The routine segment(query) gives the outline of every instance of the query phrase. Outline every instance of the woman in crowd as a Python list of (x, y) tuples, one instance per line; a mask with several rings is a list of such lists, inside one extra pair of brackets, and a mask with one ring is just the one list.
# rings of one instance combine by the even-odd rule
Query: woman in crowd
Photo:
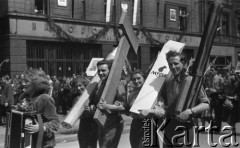
[[(80, 118), (79, 128), (78, 135), (78, 140), (80, 148), (96, 148), (97, 146), (97, 124), (93, 119), (94, 111), (87, 105), (84, 106), (85, 111), (83, 113)], [(79, 98), (82, 94), (88, 84), (88, 81), (84, 78), (82, 76), (78, 76), (72, 80), (72, 86), (73, 88), (71, 94), (72, 92), (73, 103), (75, 104)]]
[(43, 128), (39, 125), (37, 121), (34, 121), (37, 123), (33, 124), (25, 125), (25, 129), (34, 134), (40, 132), (41, 128), (44, 131), (43, 136), (42, 143), (41, 147), (48, 148), (52, 148), (56, 145), (55, 141), (55, 137), (54, 133), (59, 129), (60, 125), (60, 124), (56, 111), (55, 104), (53, 99), (50, 95), (49, 97), (50, 85), (44, 71), (36, 69), (32, 69), (25, 71), (24, 75), (26, 83), (26, 92), (29, 96), (30, 97), (29, 102), (29, 107), (32, 111), (36, 111), (40, 114), (42, 114), (43, 126)]
[[(144, 123), (148, 122), (152, 118), (158, 117), (159, 118), (163, 117), (164, 113), (165, 113), (161, 105), (155, 105), (154, 109), (142, 110), (139, 115), (135, 114), (131, 114), (133, 118), (131, 125), (130, 132), (130, 143), (132, 148), (142, 148), (148, 146), (152, 146), (144, 142), (144, 131), (143, 126), (144, 128)], [(129, 111), (134, 102), (138, 95), (145, 81), (145, 77), (143, 72), (139, 70), (135, 70), (131, 75), (131, 81), (132, 81), (134, 85), (134, 89), (132, 93), (129, 96), (126, 103), (124, 105), (126, 111)], [(151, 137), (154, 138), (156, 137)]]

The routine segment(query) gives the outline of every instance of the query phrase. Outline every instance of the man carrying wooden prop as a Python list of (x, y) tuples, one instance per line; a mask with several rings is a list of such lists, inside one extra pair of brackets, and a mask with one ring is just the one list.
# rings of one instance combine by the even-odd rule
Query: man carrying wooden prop
[(173, 51), (168, 52), (166, 55), (167, 60), (172, 76), (168, 77), (165, 82), (163, 88), (160, 93), (160, 99), (163, 103), (166, 109), (166, 121), (164, 126), (162, 126), (163, 130), (164, 138), (160, 137), (162, 141), (163, 138), (163, 147), (187, 147), (200, 146), (193, 142), (197, 139), (193, 139), (195, 135), (193, 129), (194, 126), (192, 118), (195, 115), (209, 109), (209, 99), (204, 91), (202, 86), (203, 76), (207, 66), (207, 60), (209, 56), (216, 31), (218, 22), (219, 22), (222, 10), (222, 5), (212, 5), (209, 13), (208, 18), (206, 23), (196, 59), (193, 66), (192, 73), (193, 76), (188, 76), (183, 67), (185, 66), (186, 62), (185, 57), (180, 53)]
[(130, 46), (137, 52), (139, 44), (136, 36), (133, 31), (133, 28), (127, 16), (126, 12), (123, 12), (119, 22), (120, 26), (124, 33), (124, 36), (121, 37), (116, 54), (111, 66), (105, 62), (100, 62), (97, 64), (98, 69), (98, 73), (101, 79), (100, 84), (101, 84), (99, 88), (100, 90), (95, 93), (97, 93), (96, 101), (101, 101), (97, 105), (97, 109), (94, 116), (95, 121), (99, 124), (99, 142), (100, 148), (116, 148), (120, 139), (121, 134), (123, 127), (122, 118), (118, 111), (125, 109), (121, 106), (121, 102), (126, 98), (126, 92), (123, 85), (119, 85), (121, 75)]
[(124, 111), (124, 107), (120, 104), (125, 100), (126, 96), (125, 86), (122, 85), (122, 83), (119, 83), (116, 96), (113, 99), (116, 104), (107, 104), (104, 99), (103, 101), (101, 98), (103, 92), (105, 87), (106, 87), (106, 83), (111, 69), (112, 61), (102, 60), (97, 63), (98, 72), (99, 78), (100, 76), (100, 81), (98, 84), (98, 88), (95, 94), (91, 100), (89, 105), (91, 109), (97, 108), (106, 114), (107, 114), (107, 119), (105, 122), (104, 126), (100, 125), (98, 125), (98, 131), (99, 137), (98, 135), (99, 144), (100, 148), (117, 148), (123, 129), (123, 120), (119, 111)]
[[(167, 78), (161, 91), (160, 95), (160, 99), (164, 105), (166, 109), (166, 122), (167, 120), (166, 126), (164, 130), (165, 131), (164, 136), (164, 141), (163, 146), (166, 147), (175, 147), (179, 146), (183, 147), (186, 145), (180, 145), (181, 143), (186, 144), (187, 147), (191, 145), (192, 144), (188, 142), (193, 138), (192, 132), (193, 122), (189, 120), (191, 116), (205, 110), (209, 108), (209, 101), (206, 95), (203, 91), (200, 91), (200, 93), (197, 101), (201, 103), (190, 109), (188, 109), (175, 116), (173, 112), (176, 106), (177, 99), (183, 88), (185, 84), (185, 81), (190, 81), (192, 76), (188, 76), (185, 72), (184, 67), (186, 63), (185, 57), (181, 54), (181, 53), (173, 51), (169, 51), (166, 55), (170, 70), (172, 72), (172, 76), (168, 77)], [(184, 130), (176, 130), (176, 128), (181, 126), (188, 129), (190, 134), (188, 137), (190, 138), (185, 141), (180, 141), (184, 138), (179, 138), (179, 140), (173, 141), (176, 143), (172, 143), (172, 140), (175, 135), (181, 134)]]
[[(97, 107), (95, 112), (94, 119), (98, 123), (100, 131), (99, 142), (101, 148), (105, 147), (109, 148), (113, 148), (117, 147), (123, 127), (122, 127), (122, 118), (114, 111), (116, 106), (112, 105), (116, 100), (117, 91), (122, 92), (120, 96), (124, 96), (125, 91), (124, 91), (123, 87), (117, 87), (120, 80), (122, 71), (130, 46), (137, 52), (138, 46), (139, 44), (137, 38), (133, 32), (133, 28), (128, 19), (126, 12), (124, 12), (120, 19), (120, 25), (125, 35), (121, 37), (116, 54), (115, 55), (114, 60), (111, 64), (105, 61), (99, 62), (97, 66), (99, 75), (101, 80), (98, 84), (98, 91), (94, 92), (95, 87), (91, 89), (89, 87), (89, 92), (83, 93), (85, 99), (81, 100), (82, 96), (71, 111), (68, 116), (62, 124), (63, 127), (70, 128), (74, 124), (77, 119), (82, 113), (84, 110), (83, 106), (90, 100), (94, 102), (91, 103)], [(117, 110), (121, 109), (121, 105), (117, 105)], [(93, 93), (98, 97), (94, 97), (91, 100)], [(75, 107), (79, 105), (81, 107)], [(89, 83), (91, 84), (93, 80)], [(93, 82), (98, 82), (97, 80)], [(99, 102), (100, 100), (99, 104), (95, 104)], [(85, 89), (88, 90), (88, 87)]]

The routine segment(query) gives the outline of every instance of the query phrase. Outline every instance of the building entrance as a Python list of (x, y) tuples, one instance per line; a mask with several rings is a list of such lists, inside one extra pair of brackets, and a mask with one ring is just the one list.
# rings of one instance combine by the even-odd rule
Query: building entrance
[(76, 74), (77, 75), (83, 73), (81, 72), (85, 72), (88, 65), (93, 57), (102, 57), (102, 45), (100, 44), (89, 44), (71, 43), (59, 42), (39, 41), (27, 41), (27, 67), (30, 68), (42, 68), (48, 75), (52, 76), (54, 75), (59, 77), (66, 76), (72, 76), (72, 74)]

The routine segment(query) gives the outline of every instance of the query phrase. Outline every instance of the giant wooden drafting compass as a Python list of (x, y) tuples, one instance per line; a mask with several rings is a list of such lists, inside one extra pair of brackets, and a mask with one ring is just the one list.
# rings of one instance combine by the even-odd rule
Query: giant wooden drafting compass
[[(120, 80), (123, 67), (125, 63), (125, 59), (127, 56), (130, 46), (133, 48), (136, 53), (137, 53), (138, 48), (139, 44), (136, 36), (134, 33), (133, 28), (131, 24), (127, 15), (127, 12), (123, 12), (121, 16), (119, 24), (123, 32), (123, 36), (121, 38), (119, 42), (117, 51), (113, 62), (112, 65), (107, 81), (101, 97), (107, 104), (113, 104), (114, 99), (117, 92), (118, 83)], [(98, 124), (103, 125), (104, 125), (107, 117), (106, 114), (97, 109), (95, 113), (94, 118), (97, 122)]]

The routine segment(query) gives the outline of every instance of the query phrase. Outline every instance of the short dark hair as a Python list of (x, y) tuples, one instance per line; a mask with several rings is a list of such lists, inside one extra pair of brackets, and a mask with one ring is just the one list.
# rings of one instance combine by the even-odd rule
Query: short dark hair
[(113, 60), (104, 60), (106, 59), (102, 60), (97, 63), (97, 67), (101, 66), (99, 65), (104, 65), (104, 64), (108, 65), (108, 69), (110, 70), (112, 65)]
[(170, 50), (170, 51), (166, 53), (166, 57), (167, 61), (172, 57), (180, 56), (178, 57), (180, 57), (180, 61), (183, 63), (186, 63), (186, 59), (185, 55), (179, 52), (172, 50)]
[(138, 74), (142, 75), (145, 80), (146, 77), (143, 71), (139, 69), (137, 69), (135, 70), (131, 73), (131, 81), (133, 76), (133, 75)]

